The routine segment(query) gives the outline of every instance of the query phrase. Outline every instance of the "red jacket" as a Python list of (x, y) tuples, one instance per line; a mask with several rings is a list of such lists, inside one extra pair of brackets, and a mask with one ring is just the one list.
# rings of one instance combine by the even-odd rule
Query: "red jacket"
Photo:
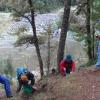
[[(66, 74), (64, 69), (67, 68), (69, 63), (65, 60), (62, 60), (60, 63), (60, 70), (61, 74), (65, 76)], [(75, 62), (73, 60), (71, 64), (70, 63), (71, 67), (71, 71), (75, 71)]]
[(96, 38), (100, 39), (100, 34), (99, 36), (97, 33)]

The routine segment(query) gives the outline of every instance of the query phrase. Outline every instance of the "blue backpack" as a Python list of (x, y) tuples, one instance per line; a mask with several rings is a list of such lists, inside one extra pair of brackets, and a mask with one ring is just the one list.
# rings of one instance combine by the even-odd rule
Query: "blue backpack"
[(18, 67), (16, 70), (17, 78), (22, 75), (23, 75), (28, 72), (28, 69), (24, 67)]

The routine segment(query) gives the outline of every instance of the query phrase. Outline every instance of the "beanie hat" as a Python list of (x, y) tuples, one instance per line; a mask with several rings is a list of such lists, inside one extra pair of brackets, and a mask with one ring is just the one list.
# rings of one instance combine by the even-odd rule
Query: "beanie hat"
[(72, 57), (69, 53), (68, 56), (67, 54), (65, 60), (70, 61), (72, 61)]

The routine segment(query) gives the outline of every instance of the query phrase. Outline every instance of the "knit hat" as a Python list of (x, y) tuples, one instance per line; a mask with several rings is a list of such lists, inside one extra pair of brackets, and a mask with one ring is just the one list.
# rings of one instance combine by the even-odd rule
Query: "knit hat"
[(70, 61), (72, 61), (72, 57), (69, 53), (68, 56), (67, 54), (65, 60)]

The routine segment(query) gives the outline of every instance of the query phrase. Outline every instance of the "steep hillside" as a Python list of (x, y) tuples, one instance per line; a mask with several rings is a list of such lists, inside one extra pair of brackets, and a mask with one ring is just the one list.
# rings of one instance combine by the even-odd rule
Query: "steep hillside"
[[(96, 71), (93, 71), (93, 67), (91, 68), (85, 68), (81, 69), (78, 71), (74, 73), (73, 73), (68, 77), (64, 77), (60, 75), (56, 74), (54, 75), (50, 75), (49, 77), (42, 80), (37, 83), (38, 86), (41, 85), (45, 86), (40, 90), (37, 92), (36, 92), (32, 95), (21, 95), (21, 93), (18, 97), (18, 95), (13, 97), (13, 98), (9, 99), (12, 100), (24, 100), (22, 99), (27, 100), (100, 100), (100, 76), (99, 78), (100, 74), (100, 70)], [(0, 100), (10, 100), (5, 98), (3, 99)]]
[[(100, 100), (100, 77), (99, 77), (100, 75), (100, 71), (95, 71), (97, 72), (92, 71), (92, 69), (81, 69), (79, 72), (71, 74), (69, 78), (63, 77), (60, 75), (51, 76), (48, 80), (47, 90), (43, 93), (41, 94), (39, 94), (36, 96), (41, 98), (39, 99), (33, 99), (36, 100)], [(41, 95), (43, 96), (38, 96)]]

